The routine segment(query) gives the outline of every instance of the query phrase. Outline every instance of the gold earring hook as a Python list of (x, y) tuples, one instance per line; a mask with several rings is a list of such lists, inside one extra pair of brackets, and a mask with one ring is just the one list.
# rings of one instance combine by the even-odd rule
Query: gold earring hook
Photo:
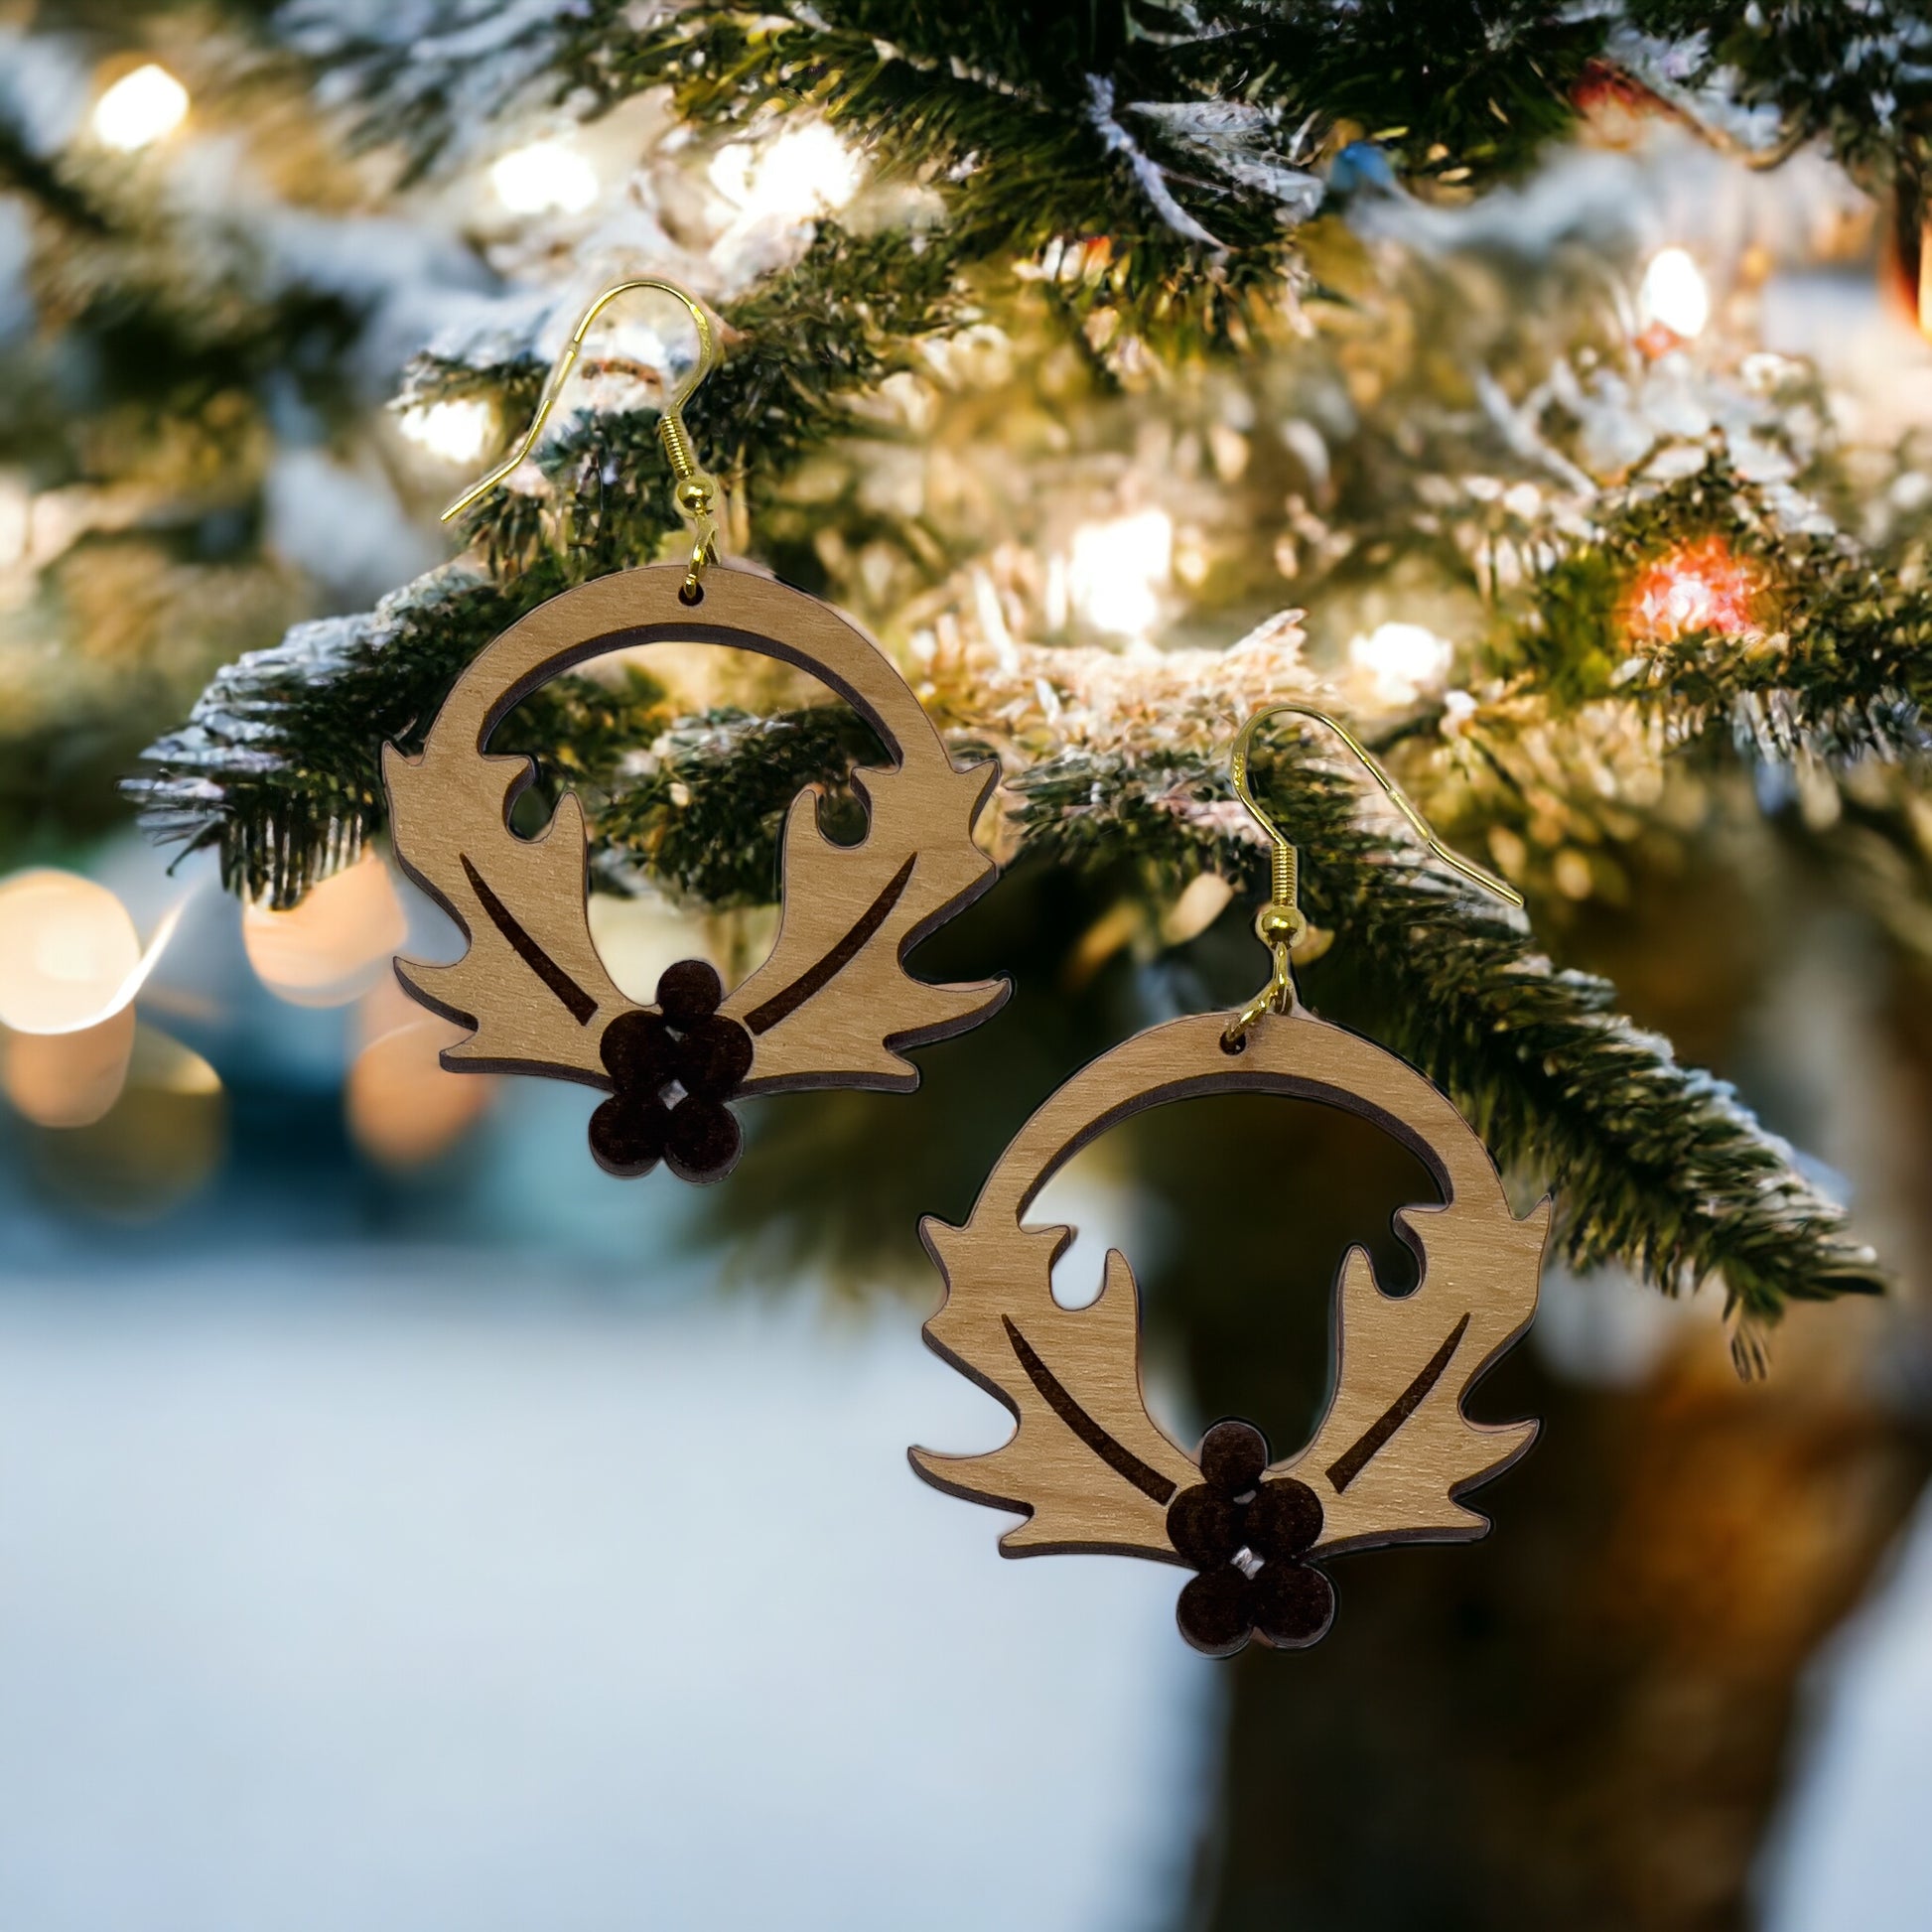
[(650, 290), (671, 296), (684, 306), (695, 324), (699, 345), (698, 361), (662, 406), (657, 431), (676, 480), (674, 497), (679, 513), (694, 526), (694, 548), (680, 596), (688, 605), (701, 599), (701, 571), (717, 556), (717, 530), (713, 512), (718, 493), (715, 480), (700, 466), (680, 412), (719, 361), (712, 320), (695, 296), (675, 283), (647, 277), (624, 280), (604, 289), (582, 313), (568, 342), (549, 372), (533, 418), (513, 453), (448, 506), (441, 516), (445, 523), (462, 514), (500, 484), (529, 456), (551, 416), (592, 326), (607, 307), (625, 293)]
[(1276, 821), (1258, 801), (1249, 785), (1250, 753), (1256, 731), (1278, 715), (1298, 715), (1329, 729), (1361, 763), (1432, 854), (1452, 871), (1513, 907), (1523, 906), (1523, 897), (1504, 881), (1446, 846), (1372, 753), (1340, 722), (1312, 706), (1287, 702), (1263, 708), (1248, 719), (1235, 738), (1229, 761), (1235, 793), (1272, 841), (1272, 899), (1256, 913), (1255, 932), (1273, 954), (1274, 968), (1269, 984), (1235, 1019), (1222, 1037), (1233, 1050), (1264, 1012), (1288, 1013), (1296, 1002), (1290, 952), (1309, 926), (1298, 904), (1299, 852)]

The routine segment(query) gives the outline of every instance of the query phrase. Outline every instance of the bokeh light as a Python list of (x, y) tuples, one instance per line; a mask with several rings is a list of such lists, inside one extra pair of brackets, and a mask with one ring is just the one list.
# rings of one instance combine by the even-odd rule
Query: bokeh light
[(96, 1118), (36, 1138), (34, 1164), (43, 1185), (72, 1205), (111, 1220), (143, 1221), (163, 1213), (202, 1188), (216, 1173), (227, 1147), (227, 1107), (224, 1087), (212, 1064), (172, 1035), (148, 1025), (133, 1026), (131, 1012), (122, 1016), (132, 1027), (132, 1047), (119, 1096)]
[(1683, 247), (1673, 246), (1661, 249), (1650, 259), (1643, 276), (1638, 298), (1640, 315), (1645, 325), (1658, 325), (1686, 342), (1699, 336), (1710, 322), (1711, 300), (1704, 274), (1691, 254)]
[(496, 1083), (491, 1076), (473, 1072), (453, 1073), (441, 1067), (440, 1051), (465, 1037), (468, 1030), (424, 1010), (389, 976), (367, 994), (357, 1017), (360, 1048), (347, 1074), (344, 1108), (351, 1136), (359, 1149), (384, 1168), (405, 1171), (426, 1165), (451, 1148), (488, 1108)]
[(761, 148), (745, 143), (727, 143), (714, 158), (708, 173), (715, 188), (749, 219), (802, 220), (845, 207), (855, 196), (863, 178), (859, 156), (823, 121), (792, 128)]
[(133, 920), (116, 896), (104, 886), (69, 872), (37, 867), (0, 882), (0, 1025), (23, 1034), (54, 1034), (81, 1031), (95, 1026), (131, 1001), (153, 957), (144, 958)]
[(1633, 641), (1656, 644), (1708, 630), (1730, 636), (1756, 635), (1766, 587), (1759, 569), (1750, 561), (1735, 554), (1722, 536), (1714, 535), (1672, 549), (1643, 568), (1634, 579), (1626, 602), (1626, 627)]
[(117, 151), (131, 153), (152, 145), (179, 127), (189, 111), (190, 97), (185, 87), (161, 66), (149, 62), (124, 75), (105, 90), (93, 109), (92, 128), (100, 143)]
[(0, 471), (0, 573), (26, 560), (30, 552), (32, 533), (32, 498), (26, 479), (20, 473)]
[(584, 154), (562, 141), (542, 140), (513, 150), (498, 158), (488, 173), (491, 186), (501, 204), (513, 213), (582, 212), (597, 201), (601, 187), (595, 170)]
[(401, 435), (442, 462), (468, 465), (477, 461), (487, 447), (494, 428), (494, 413), (488, 403), (472, 399), (454, 399), (416, 405), (402, 412), (398, 420)]
[(89, 1125), (103, 1117), (122, 1095), (136, 1033), (136, 1016), (130, 1003), (92, 1026), (59, 1033), (8, 1032), (0, 1035), (0, 1081), (11, 1104), (26, 1119), (45, 1128), (68, 1129)]
[(1123, 636), (1143, 638), (1154, 628), (1161, 615), (1160, 592), (1172, 582), (1174, 525), (1165, 510), (1153, 509), (1115, 519), (1084, 525), (1074, 533), (1067, 570), (1069, 600), (1083, 620), (1097, 629)]
[(1371, 675), (1378, 700), (1393, 705), (1408, 705), (1423, 695), (1441, 693), (1453, 656), (1452, 644), (1422, 625), (1404, 621), (1389, 621), (1352, 640), (1347, 648), (1351, 664)]
[(301, 1007), (345, 1006), (369, 990), (388, 971), (388, 962), (407, 934), (406, 916), (385, 863), (374, 851), (365, 851), (354, 863), (320, 883), (294, 907), (283, 911), (255, 901), (242, 908), (242, 930), (247, 956), (262, 984), (284, 1001)]

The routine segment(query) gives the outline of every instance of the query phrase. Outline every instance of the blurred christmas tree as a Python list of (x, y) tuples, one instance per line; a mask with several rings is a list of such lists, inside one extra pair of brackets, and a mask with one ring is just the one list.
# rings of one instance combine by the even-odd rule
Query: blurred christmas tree
[[(433, 568), (426, 512), (518, 433), (584, 301), (626, 273), (674, 277), (717, 305), (729, 351), (689, 418), (730, 498), (730, 547), (851, 610), (895, 651), (960, 754), (998, 754), (1004, 888), (942, 944), (1023, 985), (996, 1038), (938, 1054), (910, 1143), (897, 1104), (840, 1095), (776, 1108), (719, 1226), (857, 1271), (897, 1256), (918, 1210), (960, 1211), (1006, 1134), (1068, 1065), (1154, 1017), (1246, 997), (1267, 852), (1228, 800), (1225, 743), (1260, 702), (1306, 696), (1347, 715), (1443, 831), (1523, 888), (1527, 926), (1442, 875), (1321, 744), (1281, 736), (1266, 785), (1306, 848), (1311, 1004), (1388, 1041), (1451, 1091), (1526, 1189), (1555, 1186), (1567, 1260), (1620, 1264), (1669, 1292), (1718, 1283), (1746, 1369), (1787, 1307), (1879, 1285), (1840, 1206), (1724, 1084), (1676, 1057), (1742, 1058), (1739, 1023), (1821, 930), (1870, 934), (1910, 1064), (1928, 1044), (1911, 1013), (1932, 948), (1932, 810), (1924, 797), (1932, 413), (1836, 363), (1839, 291), (1916, 318), (1932, 108), (1932, 22), (1873, 4), (1437, 7), (1213, 0), (822, 0), (753, 10), (613, 0), (295, 0), (274, 9), (0, 7), (0, 260), (19, 258), (29, 302), (0, 321), (0, 833), (15, 858), (93, 830), (158, 720), (193, 710), (129, 785), (158, 835), (216, 850), (235, 889), (286, 905), (381, 832), (380, 746), (414, 748), (453, 674), (504, 623), (571, 583), (675, 552), (681, 535), (652, 432), (689, 345), (670, 304), (614, 313), (534, 461), (466, 518), (463, 556)], [(750, 944), (775, 892), (778, 819), (802, 782), (839, 782), (866, 748), (780, 680), (685, 667), (557, 681), (505, 729), (588, 807), (599, 888), (707, 908)], [(1182, 1231), (1152, 1299), (1204, 1406), (1278, 1417), (1284, 1441), (1317, 1394), (1322, 1290), (1342, 1247), (1415, 1181), (1388, 1151), (1292, 1120), (1260, 1136), (1251, 1185), (1280, 1190), (1287, 1162), (1342, 1170), (1288, 1274), (1253, 1241), (1226, 1251), (1220, 1300), (1197, 1290), (1232, 1136), (1137, 1136), (1122, 1157)], [(1725, 1682), (1750, 1717), (1720, 1786), (1737, 1825), (1715, 1889), (1656, 1877), (1643, 1909), (1581, 1878), (1653, 1829), (1655, 1725), (1606, 1742), (1630, 1665), (1610, 1636), (1575, 1688), (1582, 1733), (1600, 1746), (1602, 1845), (1571, 1818), (1523, 1854), (1542, 1924), (1725, 1924), (1767, 1796), (1791, 1674), (1896, 1520), (1915, 1449), (1865, 1424), (1839, 1450), (1868, 1481), (1843, 1546), (1791, 1579), (1792, 1616)], [(1330, 1686), (1366, 1682), (1378, 1646), (1441, 1659), (1455, 1621), (1508, 1600), (1565, 1621), (1602, 1580), (1582, 1562), (1565, 1577), (1412, 1570)], [(1531, 1712), (1477, 1748), (1461, 1829), (1543, 1802), (1521, 1769), (1576, 1748)], [(1571, 1476), (1610, 1507), (1633, 1413), (1541, 1381), (1528, 1401), (1570, 1419)], [(1421, 1856), (1355, 1923), (1518, 1922)], [(1445, 1714), (1422, 1688), (1360, 1755), (1361, 1785), (1401, 1792), (1403, 1752), (1448, 1748)], [(1219, 1924), (1256, 1924), (1288, 1893), (1236, 1809)], [(1346, 1891), (1345, 1779), (1294, 1853), (1315, 1894)], [(1745, 1425), (1697, 1381), (1626, 1402), (1805, 1439), (1819, 1415)], [(1738, 1589), (1762, 1583), (1747, 1542), (1729, 1556)]]

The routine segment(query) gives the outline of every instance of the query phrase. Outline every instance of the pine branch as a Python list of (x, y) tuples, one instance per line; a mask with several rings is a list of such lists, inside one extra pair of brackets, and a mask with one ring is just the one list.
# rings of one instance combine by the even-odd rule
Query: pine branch
[(789, 16), (726, 8), (687, 9), (634, 36), (598, 19), (580, 56), (580, 75), (608, 101), (666, 84), (681, 120), (716, 128), (751, 129), (774, 112), (807, 107), (867, 146), (878, 180), (921, 185), (945, 202), (944, 234), (958, 261), (1005, 273), (1058, 241), (1101, 246), (1105, 274), (1072, 276), (1064, 291), (1083, 308), (1109, 302), (1173, 347), (1223, 335), (1234, 316), (1261, 328), (1293, 263), (1283, 229), (1314, 210), (1320, 185), (1296, 164), (1270, 115), (1244, 104), (1190, 97), (1170, 111), (1129, 90), (1133, 76), (1094, 71), (1098, 50), (1075, 9), (1029, 21), (995, 0), (954, 9), (893, 8), (849, 0), (822, 15), (800, 7)]
[(435, 161), (480, 135), (488, 136), (515, 105), (548, 102), (560, 92), (554, 69), (566, 51), (579, 9), (555, 0), (442, 0), (386, 11), (343, 8), (337, 0), (286, 0), (275, 20), (285, 45), (323, 70), (322, 102), (337, 107), (352, 101), (351, 124), (364, 147), (400, 141), (408, 163), (404, 183), (419, 180)]
[[(685, 419), (713, 474), (750, 489), (750, 511), (759, 514), (799, 455), (855, 428), (851, 402), (907, 363), (921, 341), (956, 325), (963, 312), (948, 246), (897, 233), (857, 236), (827, 220), (800, 261), (733, 302), (725, 361), (686, 406)], [(539, 457), (556, 508), (550, 515), (513, 489), (499, 491), (480, 504), (463, 526), (495, 575), (512, 575), (544, 559), (581, 581), (654, 557), (663, 539), (681, 528), (664, 476), (655, 409), (579, 415)], [(511, 342), (495, 334), (470, 355), (446, 349), (420, 357), (406, 377), (401, 405), (483, 394), (498, 397), (506, 426), (518, 426), (535, 407), (549, 359), (535, 347), (543, 318), (532, 318)]]
[[(296, 626), (278, 647), (251, 653), (215, 676), (183, 729), (161, 738), (145, 756), (160, 770), (127, 783), (155, 837), (220, 851), (224, 880), (282, 905), (354, 855), (383, 821), (378, 762), (382, 742), (414, 745), (457, 672), (504, 625), (573, 583), (651, 559), (677, 522), (655, 438), (654, 413), (591, 419), (563, 437), (547, 459), (563, 508), (553, 514), (512, 489), (485, 500), (469, 528), (490, 569), (449, 565), (394, 593), (372, 614)], [(737, 305), (732, 355), (687, 412), (698, 445), (725, 476), (742, 470), (762, 487), (803, 451), (851, 426), (848, 401), (889, 374), (909, 341), (952, 320), (955, 300), (944, 250), (919, 248), (902, 236), (852, 237), (828, 223), (803, 262)], [(488, 380), (533, 397), (542, 375), (533, 355), (513, 352), (509, 362), (485, 367), (448, 357), (418, 371), (410, 393), (420, 399)]]
[(126, 782), (153, 837), (193, 850), (218, 848), (224, 885), (280, 906), (294, 903), (315, 880), (352, 860), (379, 819), (381, 746), (391, 741), (414, 750), (454, 676), (492, 636), (558, 585), (534, 570), (507, 593), (461, 566), (450, 566), (384, 600), (373, 614), (300, 623), (273, 649), (250, 653), (215, 675), (183, 728), (160, 739), (146, 755), (161, 772)]
[(644, 16), (624, 0), (482, 6), (475, 0), (440, 0), (395, 19), (343, 22), (332, 8), (299, 0), (281, 16), (285, 40), (320, 69), (326, 98), (352, 101), (363, 140), (402, 142), (417, 174), (517, 101), (551, 100), (589, 113), (664, 85), (685, 121), (741, 129), (803, 106), (861, 138), (884, 173), (937, 190), (964, 261), (1004, 265), (1061, 241), (1107, 237), (1108, 275), (1089, 298), (1119, 304), (1143, 331), (1222, 334), (1256, 320), (1252, 299), (1298, 264), (1291, 230), (1325, 199), (1318, 166), (1366, 138), (1376, 153), (1349, 177), (1455, 194), (1522, 171), (1573, 125), (1591, 90), (1634, 87), (1661, 100), (1716, 144), (1766, 163), (1820, 136), (1862, 180), (1919, 179), (1932, 91), (1932, 25), (1844, 0), (1819, 8), (1690, 7), (1668, 0), (1562, 10), (1525, 0), (1465, 8), (1419, 8), (1399, 0), (1098, 0), (1093, 6), (1017, 9), (1007, 0), (822, 0), (767, 7), (693, 5)]
[[(1579, 1266), (1620, 1259), (1672, 1294), (1721, 1277), (1747, 1366), (1760, 1330), (1791, 1302), (1881, 1289), (1872, 1253), (1845, 1234), (1846, 1217), (1796, 1173), (1788, 1147), (1763, 1131), (1725, 1084), (1676, 1062), (1668, 1042), (1615, 1015), (1613, 988), (1597, 977), (1559, 970), (1486, 902), (1402, 860), (1391, 860), (1382, 839), (1359, 824), (1354, 788), (1291, 758), (1265, 778), (1270, 797), (1280, 797), (1318, 860), (1305, 871), (1304, 900), (1313, 921), (1338, 933), (1352, 977), (1342, 992), (1353, 1017), (1454, 1095), (1501, 1163), (1536, 1173), (1558, 1189), (1563, 1250)], [(1023, 844), (1035, 859), (1086, 868), (1130, 863), (1157, 891), (1168, 894), (1204, 869), (1264, 892), (1265, 856), (1229, 802), (1224, 776), (1203, 760), (1067, 758), (1014, 779)]]
[(845, 706), (820, 706), (763, 718), (726, 709), (679, 722), (625, 768), (625, 783), (590, 821), (605, 875), (641, 874), (676, 895), (717, 909), (769, 904), (776, 898), (782, 822), (795, 797), (809, 783), (826, 787), (818, 821), (829, 837), (862, 835), (866, 817), (849, 782), (855, 764), (883, 762), (884, 753), (871, 729)]
[[(1598, 528), (1541, 577), (1529, 621), (1514, 635), (1520, 657), (1544, 687), (1572, 707), (1616, 694), (1663, 715), (1683, 740), (1728, 730), (1741, 751), (1764, 762), (1785, 763), (1802, 751), (1843, 766), (1866, 756), (1893, 760), (1932, 749), (1924, 712), (1932, 697), (1932, 599), (1911, 574), (1887, 571), (1859, 543), (1817, 515), (1794, 515), (1791, 493), (1744, 482), (1725, 459), (1716, 455), (1701, 473), (1669, 484), (1629, 487), (1612, 497)], [(1762, 585), (1762, 624), (1740, 634), (1733, 628), (1692, 628), (1663, 640), (1632, 644), (1628, 630), (1627, 588), (1642, 568), (1713, 537), (1754, 568)]]
[(1265, 0), (1228, 0), (1203, 9), (1204, 23), (1217, 30), (1178, 47), (1174, 65), (1196, 89), (1247, 99), (1260, 98), (1285, 125), (1309, 125), (1311, 146), (1331, 151), (1349, 137), (1374, 141), (1394, 178), (1417, 190), (1484, 185), (1521, 171), (1575, 123), (1574, 88), (1604, 44), (1606, 10), (1564, 9), (1518, 0), (1477, 7), (1417, 7), (1400, 0), (1309, 0), (1280, 7)]
[[(1791, 1303), (1883, 1289), (1872, 1253), (1849, 1236), (1846, 1215), (1798, 1173), (1789, 1147), (1762, 1129), (1725, 1083), (1677, 1062), (1667, 1041), (1620, 1017), (1606, 980), (1557, 967), (1489, 901), (1405, 858), (1391, 858), (1384, 835), (1363, 821), (1358, 789), (1294, 751), (1256, 772), (1269, 797), (1281, 799), (1313, 859), (1304, 868), (1303, 901), (1314, 922), (1335, 932), (1347, 977), (1321, 971), (1317, 998), (1417, 1064), (1458, 1101), (1499, 1162), (1558, 1190), (1562, 1252), (1578, 1267), (1621, 1261), (1672, 1295), (1721, 1279), (1741, 1368), (1757, 1367), (1765, 1331)], [(607, 857), (708, 904), (753, 904), (773, 896), (781, 812), (798, 786), (813, 779), (840, 789), (855, 762), (872, 754), (840, 711), (807, 711), (764, 720), (725, 714), (680, 725), (653, 746), (643, 782), (592, 815), (592, 836)], [(1216, 872), (1250, 896), (1267, 892), (1267, 855), (1217, 764), (1196, 754), (1153, 758), (1073, 753), (1008, 776), (1019, 853), (1032, 863), (1124, 876), (1157, 908), (1202, 872)]]
[(45, 217), (56, 220), (78, 236), (104, 238), (113, 232), (115, 223), (96, 198), (69, 179), (49, 158), (37, 151), (0, 102), (0, 186), (38, 207)]
[(1855, 177), (1874, 189), (1922, 171), (1926, 154), (1926, 110), (1932, 103), (1932, 22), (1910, 7), (1864, 5), (1863, 0), (1808, 0), (1806, 5), (1765, 6), (1754, 0), (1725, 0), (1716, 7), (1677, 0), (1635, 0), (1608, 35), (1606, 57), (1687, 116), (1707, 137), (1761, 164), (1782, 159), (1810, 140), (1822, 139)]

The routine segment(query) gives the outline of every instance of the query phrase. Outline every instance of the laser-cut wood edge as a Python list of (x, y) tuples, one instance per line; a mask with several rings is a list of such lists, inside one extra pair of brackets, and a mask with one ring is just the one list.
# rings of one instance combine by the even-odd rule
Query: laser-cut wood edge
[[(1051, 1269), (1073, 1230), (1025, 1225), (1026, 1209), (1056, 1171), (1103, 1132), (1148, 1108), (1199, 1095), (1257, 1090), (1336, 1104), (1389, 1130), (1428, 1165), (1446, 1195), (1442, 1206), (1404, 1208), (1396, 1221), (1424, 1262), (1419, 1287), (1400, 1299), (1380, 1293), (1365, 1250), (1351, 1250), (1335, 1283), (1335, 1394), (1308, 1446), (1267, 1470), (1309, 1483), (1323, 1507), (1316, 1559), (1398, 1542), (1473, 1540), (1489, 1527), (1460, 1497), (1511, 1464), (1534, 1441), (1535, 1423), (1483, 1426), (1462, 1413), (1465, 1394), (1523, 1332), (1534, 1313), (1550, 1202), (1517, 1219), (1483, 1144), (1444, 1096), (1398, 1055), (1302, 1011), (1263, 1017), (1239, 1056), (1220, 1047), (1227, 1015), (1194, 1016), (1147, 1031), (1074, 1074), (1023, 1127), (995, 1168), (963, 1228), (927, 1218), (920, 1231), (946, 1285), (941, 1307), (923, 1328), (928, 1346), (1008, 1408), (1018, 1425), (1007, 1443), (984, 1454), (951, 1456), (916, 1448), (909, 1456), (923, 1478), (954, 1495), (1027, 1515), (1000, 1543), (1007, 1556), (1089, 1550), (1178, 1562), (1157, 1497), (1123, 1476), (1062, 1418), (1011, 1342), (1016, 1329), (1056, 1386), (1128, 1455), (1179, 1489), (1200, 1481), (1197, 1464), (1150, 1416), (1142, 1387), (1138, 1292), (1126, 1257), (1110, 1251), (1102, 1294), (1085, 1308), (1066, 1310), (1052, 1300)], [(1228, 1213), (1279, 1212), (1277, 1204), (1228, 1201)], [(1452, 1336), (1441, 1368), (1425, 1373)]]
[[(720, 567), (708, 573), (700, 606), (680, 602), (681, 568), (655, 565), (579, 585), (528, 614), (494, 639), (456, 682), (416, 758), (385, 748), (383, 765), (398, 863), (455, 920), (468, 941), (464, 957), (446, 966), (398, 959), (398, 979), (424, 1005), (472, 1031), (442, 1056), (449, 1069), (535, 1073), (610, 1088), (598, 1044), (612, 1019), (639, 1007), (613, 983), (590, 938), (586, 839), (581, 805), (567, 793), (543, 834), (527, 840), (509, 831), (509, 810), (534, 773), (529, 759), (487, 753), (487, 737), (517, 702), (550, 678), (611, 649), (678, 640), (750, 649), (809, 672), (854, 706), (880, 736), (893, 762), (854, 774), (870, 812), (866, 837), (854, 846), (832, 845), (817, 828), (818, 786), (804, 788), (785, 823), (780, 929), (769, 958), (721, 1007), (730, 1019), (782, 1006), (782, 1017), (759, 1029), (746, 1096), (829, 1085), (911, 1091), (919, 1078), (902, 1051), (970, 1029), (1005, 1004), (1007, 981), (941, 987), (912, 978), (902, 963), (909, 949), (989, 889), (998, 871), (972, 840), (972, 825), (999, 772), (992, 760), (960, 771), (899, 671), (865, 632), (827, 605), (764, 576)], [(866, 922), (907, 862), (910, 873), (883, 915)]]

